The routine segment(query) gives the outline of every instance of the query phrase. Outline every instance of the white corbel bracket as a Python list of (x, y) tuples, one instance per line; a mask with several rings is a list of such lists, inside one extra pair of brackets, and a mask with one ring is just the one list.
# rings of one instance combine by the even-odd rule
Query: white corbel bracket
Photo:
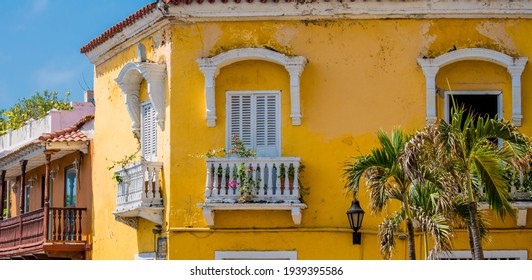
[(226, 211), (247, 210), (278, 211), (280, 210), (285, 211), (290, 211), (294, 225), (297, 226), (301, 225), (302, 218), (302, 214), (301, 209), (306, 209), (307, 205), (303, 203), (207, 203), (203, 204), (198, 204), (199, 207), (203, 208), (202, 212), (206, 223), (209, 226), (215, 226), (215, 219), (214, 221), (216, 211)]
[(288, 56), (271, 50), (260, 48), (245, 48), (227, 51), (211, 58), (199, 58), (196, 60), (201, 70), (205, 77), (206, 116), (208, 127), (216, 127), (215, 90), (215, 80), (221, 68), (236, 62), (248, 60), (260, 60), (272, 62), (278, 64), (283, 65), (290, 75), (290, 92), (292, 125), (296, 126), (301, 125), (302, 116), (300, 106), (300, 77), (307, 62), (307, 58), (300, 56)]
[(148, 96), (154, 107), (157, 121), (161, 129), (164, 130), (165, 113), (164, 94), (164, 82), (166, 75), (166, 64), (139, 62), (129, 62), (124, 66), (115, 80), (118, 84), (125, 96), (125, 103), (132, 121), (132, 130), (138, 135), (140, 135), (140, 105), (139, 94), (141, 81), (146, 79), (147, 85)]
[(418, 65), (421, 67), (426, 79), (426, 117), (427, 123), (432, 123), (437, 119), (436, 106), (436, 90), (435, 81), (438, 71), (445, 66), (456, 62), (468, 60), (487, 61), (505, 67), (511, 76), (512, 80), (512, 121), (515, 126), (521, 126), (523, 117), (522, 113), (521, 94), (521, 75), (528, 60), (528, 57), (512, 57), (500, 52), (492, 50), (479, 48), (468, 48), (449, 52), (435, 58), (418, 58)]

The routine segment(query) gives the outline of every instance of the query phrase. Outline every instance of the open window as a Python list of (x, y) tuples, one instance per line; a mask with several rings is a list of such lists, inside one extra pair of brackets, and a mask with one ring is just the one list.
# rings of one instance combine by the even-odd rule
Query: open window
[(477, 116), (502, 119), (503, 112), (502, 111), (502, 91), (445, 91), (444, 95), (445, 117), (445, 122), (450, 122), (450, 118), (453, 106), (455, 103), (458, 107), (463, 106), (467, 112), (471, 112)]

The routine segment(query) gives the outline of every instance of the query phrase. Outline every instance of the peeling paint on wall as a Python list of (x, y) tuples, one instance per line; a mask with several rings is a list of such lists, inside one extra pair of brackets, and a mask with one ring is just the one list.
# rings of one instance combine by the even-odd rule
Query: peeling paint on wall
[(421, 26), (421, 34), (422, 38), (420, 42), (421, 50), (422, 50), (420, 56), (428, 56), (429, 52), (429, 49), (432, 43), (436, 40), (437, 36), (436, 35), (432, 35), (429, 33), (432, 23), (432, 21), (427, 21), (429, 22), (424, 22)]
[(493, 43), (499, 46), (504, 49), (507, 54), (518, 54), (517, 48), (513, 40), (509, 35), (506, 30), (507, 23), (505, 22), (486, 21), (478, 24), (476, 30), (481, 34), (493, 40)]

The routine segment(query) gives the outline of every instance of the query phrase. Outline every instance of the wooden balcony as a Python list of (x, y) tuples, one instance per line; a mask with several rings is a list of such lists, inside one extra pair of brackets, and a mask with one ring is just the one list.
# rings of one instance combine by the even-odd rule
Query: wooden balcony
[[(197, 205), (203, 208), (204, 218), (208, 225), (214, 225), (214, 210), (286, 210), (291, 211), (292, 218), (295, 225), (299, 225), (301, 221), (301, 209), (308, 207), (300, 201), (300, 195), (299, 175), (300, 169), (300, 158), (294, 157), (281, 157), (277, 158), (206, 158), (206, 172), (205, 203)], [(242, 202), (241, 185), (238, 178), (239, 166), (245, 168), (246, 176), (256, 184), (256, 188), (252, 194), (252, 198)]]
[(0, 221), (0, 259), (19, 258), (63, 258), (84, 259), (86, 251), (90, 249), (87, 239), (86, 229), (82, 227), (86, 208), (58, 208), (54, 207), (50, 209), (48, 218), (49, 228), (45, 229), (45, 224), (44, 209), (40, 209), (5, 220)]
[(136, 218), (140, 217), (158, 224), (162, 224), (163, 201), (159, 183), (159, 178), (162, 168), (162, 163), (142, 161), (130, 165), (125, 168), (118, 170), (116, 176), (118, 182), (116, 202), (116, 208), (113, 214), (120, 220), (133, 227), (136, 227)]

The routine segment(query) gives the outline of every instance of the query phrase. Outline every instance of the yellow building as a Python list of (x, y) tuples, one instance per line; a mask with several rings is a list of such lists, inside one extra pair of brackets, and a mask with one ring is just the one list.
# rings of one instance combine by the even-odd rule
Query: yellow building
[[(154, 258), (157, 251), (160, 258), (175, 259), (381, 259), (376, 232), (384, 216), (366, 214), (361, 230), (361, 245), (353, 245), (351, 230), (345, 214), (352, 201), (343, 191), (342, 164), (352, 156), (368, 152), (376, 143), (375, 133), (379, 128), (389, 131), (396, 126), (412, 131), (439, 118), (448, 117), (450, 95), (481, 105), (511, 121), (529, 136), (532, 132), (532, 71), (526, 62), (532, 54), (532, 42), (527, 34), (532, 33), (532, 3), (525, 1), (339, 1), (176, 1), (150, 3), (80, 49), (95, 66), (96, 111), (93, 164), (94, 221), (92, 258), (97, 259)], [(531, 201), (515, 201), (516, 218), (492, 219), (492, 242), (484, 244), (486, 258), (532, 258)], [(257, 158), (234, 157), (206, 158), (195, 156), (217, 148), (232, 149), (231, 135), (236, 135), (257, 152)], [(253, 169), (252, 180), (258, 185), (251, 202), (237, 202), (240, 195), (233, 181), (241, 163)], [(459, 229), (453, 243), (453, 259), (469, 252), (467, 232)], [(406, 240), (399, 238), (394, 258), (406, 259)], [(362, 208), (368, 209), (368, 197), (363, 190), (359, 196)], [(421, 237), (416, 235), (418, 256), (422, 256)], [(304, 173), (298, 174), (300, 165), (305, 165)]]

